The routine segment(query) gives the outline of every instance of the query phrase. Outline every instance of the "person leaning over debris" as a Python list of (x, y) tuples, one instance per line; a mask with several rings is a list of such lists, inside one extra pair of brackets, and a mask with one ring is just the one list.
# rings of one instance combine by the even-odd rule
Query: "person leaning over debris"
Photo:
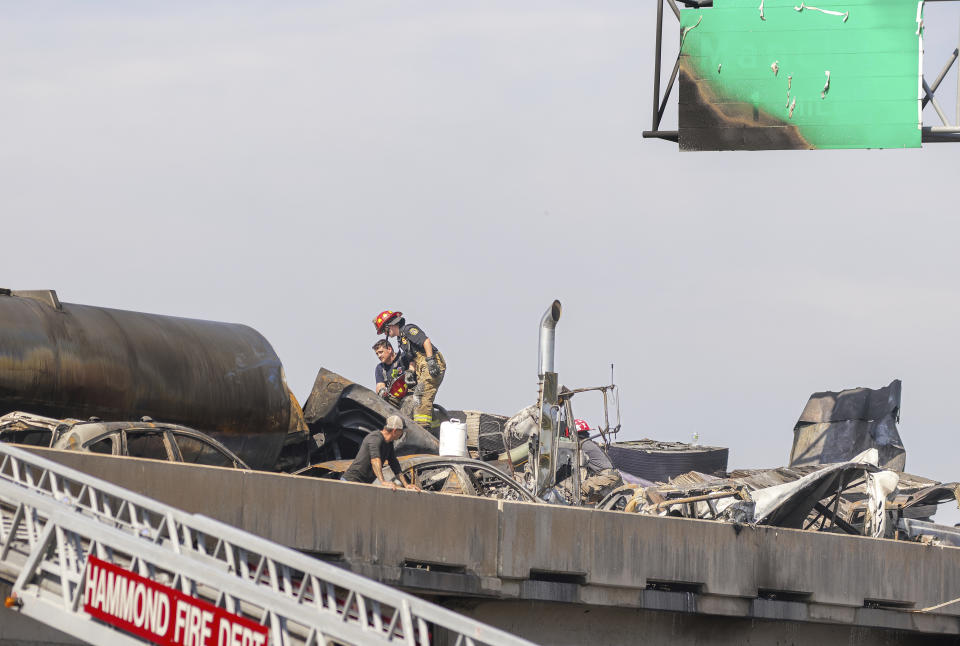
[(585, 502), (592, 503), (599, 502), (604, 496), (615, 488), (623, 484), (621, 475), (613, 466), (606, 454), (593, 440), (589, 439), (590, 427), (584, 420), (578, 419), (575, 421), (578, 437), (580, 441), (581, 460), (587, 473), (587, 477), (581, 482), (581, 492)]
[(361, 443), (357, 456), (340, 479), (351, 482), (368, 483), (377, 482), (381, 485), (396, 489), (396, 484), (391, 481), (386, 480), (383, 474), (383, 463), (389, 464), (395, 476), (406, 489), (422, 490), (418, 485), (406, 482), (394, 450), (394, 442), (402, 437), (404, 433), (403, 427), (404, 423), (401, 417), (393, 415), (387, 418), (383, 429), (368, 434)]
[(446, 364), (442, 355), (421, 327), (411, 324), (407, 324), (402, 313), (387, 310), (380, 313), (373, 321), (378, 334), (386, 334), (388, 338), (397, 336), (400, 349), (413, 363), (417, 384), (414, 394), (421, 400), (414, 410), (413, 421), (428, 430), (433, 424), (433, 404), (439, 387), (445, 374)]
[(402, 376), (409, 367), (410, 362), (403, 352), (398, 353), (394, 351), (393, 347), (387, 339), (380, 339), (373, 345), (373, 349), (380, 361), (375, 368), (375, 389), (378, 395), (385, 398), (389, 393), (389, 388), (398, 377)]

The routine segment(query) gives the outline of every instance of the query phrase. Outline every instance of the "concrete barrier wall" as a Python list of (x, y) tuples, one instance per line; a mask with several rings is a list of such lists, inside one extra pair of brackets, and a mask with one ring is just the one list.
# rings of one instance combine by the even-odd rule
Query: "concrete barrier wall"
[(593, 607), (588, 611), (565, 604), (536, 601), (488, 600), (464, 600), (445, 604), (451, 609), (535, 642), (552, 646), (622, 646), (626, 644), (662, 644), (672, 646), (765, 646), (786, 644), (796, 646), (956, 646), (956, 635), (932, 634), (921, 635), (907, 630), (873, 628), (856, 625), (836, 625), (793, 621), (722, 617), (633, 608), (611, 607)]
[[(613, 512), (503, 503), (501, 517), (500, 576), (526, 579), (531, 569), (584, 574), (586, 584), (643, 588), (647, 582), (673, 582), (690, 584), (706, 594), (754, 598), (759, 590), (778, 591), (817, 603), (863, 607), (865, 600), (923, 608), (960, 596), (960, 549), (878, 539), (766, 527), (748, 527), (716, 522), (673, 518), (657, 518)], [(960, 614), (960, 603), (943, 609), (943, 614)]]
[[(663, 518), (437, 494), (387, 490), (379, 487), (260, 472), (247, 472), (143, 460), (38, 449), (37, 453), (185, 510), (210, 516), (293, 548), (331, 558), (342, 558), (351, 568), (389, 583), (407, 584), (403, 573), (424, 564), (480, 580), (471, 592), (501, 598), (555, 598), (589, 604), (642, 606), (648, 584), (673, 583), (698, 595), (697, 611), (741, 616), (755, 612), (758, 590), (770, 590), (803, 602), (807, 620), (851, 622), (862, 614), (866, 601), (918, 609), (960, 597), (960, 550), (885, 540), (673, 518)], [(957, 633), (960, 603), (941, 608), (932, 616), (898, 612), (897, 627)]]
[(498, 510), (496, 501), (468, 497), (388, 490), (380, 487), (296, 476), (63, 451), (36, 449), (38, 454), (188, 512), (208, 516), (301, 551), (397, 568), (407, 561), (435, 564), (484, 576), (497, 576)]

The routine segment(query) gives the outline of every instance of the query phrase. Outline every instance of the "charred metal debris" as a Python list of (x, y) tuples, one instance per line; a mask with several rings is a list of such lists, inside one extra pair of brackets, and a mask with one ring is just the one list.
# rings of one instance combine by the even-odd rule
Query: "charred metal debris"
[[(432, 469), (411, 468), (437, 451), (433, 434), (416, 435), (398, 450), (405, 473), (414, 476), (426, 490), (497, 498), (579, 506), (652, 516), (672, 516), (745, 525), (763, 525), (960, 546), (960, 529), (932, 522), (939, 504), (957, 503), (960, 484), (935, 481), (905, 472), (906, 453), (897, 428), (900, 414), (901, 381), (876, 389), (863, 388), (811, 394), (795, 426), (788, 467), (727, 471), (729, 449), (692, 443), (651, 440), (614, 441), (620, 429), (619, 394), (612, 377), (609, 385), (571, 389), (561, 386), (554, 365), (555, 332), (563, 309), (555, 301), (540, 319), (537, 402), (509, 417), (475, 410), (435, 410), (444, 418), (465, 420), (468, 458), (446, 458)], [(303, 411), (313, 437), (301, 474), (332, 478), (345, 469), (360, 439), (396, 410), (362, 386), (322, 369)], [(602, 397), (604, 422), (587, 433), (577, 432), (574, 403), (584, 396)], [(594, 442), (610, 462), (611, 470), (592, 469), (585, 447)], [(472, 465), (488, 464), (499, 477), (491, 479)], [(502, 484), (503, 478), (520, 486), (525, 494)]]
[[(591, 507), (615, 512), (842, 533), (960, 547), (960, 528), (934, 523), (937, 506), (960, 501), (960, 483), (937, 481), (906, 473), (906, 451), (899, 434), (901, 381), (876, 389), (863, 388), (811, 394), (795, 426), (787, 467), (727, 471), (729, 449), (685, 442), (651, 440), (615, 441), (621, 428), (618, 390), (611, 371), (610, 384), (581, 388), (563, 387), (554, 366), (555, 338), (563, 307), (555, 300), (542, 315), (539, 328), (537, 401), (511, 416), (434, 406), (434, 424), (462, 420), (466, 444), (458, 455), (440, 455), (442, 430), (421, 427), (412, 420), (412, 400), (383, 399), (371, 390), (322, 367), (302, 408), (287, 387), (280, 361), (266, 340), (250, 327), (62, 303), (53, 291), (20, 292), (0, 289), (0, 357), (7, 368), (0, 371), (0, 441), (209, 465), (281, 471), (303, 476), (338, 479), (351, 462), (365, 436), (382, 428), (388, 415), (401, 415), (407, 433), (395, 445), (404, 474), (427, 491), (527, 502)], [(573, 412), (585, 397), (601, 398), (604, 419), (592, 429)]]

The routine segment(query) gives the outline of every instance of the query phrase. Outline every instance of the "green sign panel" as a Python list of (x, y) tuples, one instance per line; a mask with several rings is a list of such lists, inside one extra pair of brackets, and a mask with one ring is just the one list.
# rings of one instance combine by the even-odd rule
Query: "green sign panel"
[(681, 11), (681, 45), (679, 107), (679, 143), (682, 150), (881, 148), (921, 147), (922, 3), (914, 0), (814, 0), (813, 6), (795, 0), (714, 0), (714, 7)]

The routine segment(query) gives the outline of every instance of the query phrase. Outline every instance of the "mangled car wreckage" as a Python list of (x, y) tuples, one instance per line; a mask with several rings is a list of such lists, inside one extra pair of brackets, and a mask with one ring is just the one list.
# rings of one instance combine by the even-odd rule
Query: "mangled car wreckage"
[(956, 482), (941, 483), (904, 472), (906, 454), (896, 426), (899, 419), (901, 382), (895, 380), (887, 387), (875, 390), (860, 388), (845, 391), (814, 393), (805, 407), (795, 428), (790, 466), (774, 469), (738, 470), (721, 476), (692, 471), (674, 476), (665, 483), (627, 484), (608, 495), (597, 508), (652, 515), (683, 517), (910, 540), (959, 546), (960, 531), (931, 522), (939, 504), (959, 501), (960, 487)]

